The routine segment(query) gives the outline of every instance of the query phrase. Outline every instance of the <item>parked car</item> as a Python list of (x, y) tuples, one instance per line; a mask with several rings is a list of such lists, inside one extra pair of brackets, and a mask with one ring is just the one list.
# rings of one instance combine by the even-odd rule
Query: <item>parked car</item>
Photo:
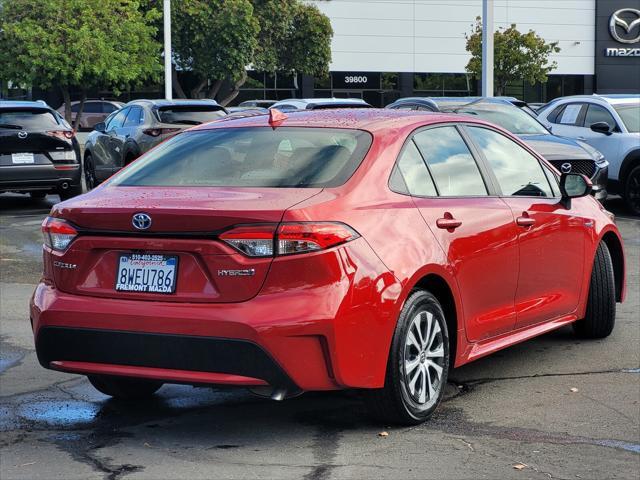
[(270, 108), (275, 108), (282, 111), (311, 110), (347, 108), (371, 108), (373, 107), (362, 99), (325, 98), (312, 98), (310, 99), (292, 99), (282, 100), (272, 105)]
[(608, 179), (608, 191), (622, 195), (629, 210), (636, 215), (640, 215), (640, 95), (594, 95), (565, 97), (554, 100), (539, 111), (539, 120), (556, 134), (576, 139), (589, 144), (594, 148), (602, 152), (610, 163)]
[(136, 100), (128, 103), (120, 110), (111, 114), (105, 121), (97, 124), (87, 138), (85, 143), (84, 164), (85, 181), (88, 189), (91, 189), (156, 145), (186, 128), (218, 119), (226, 114), (225, 109), (213, 100)]
[(249, 100), (241, 102), (238, 106), (241, 107), (255, 107), (264, 108), (266, 109), (270, 107), (278, 101), (276, 100), (269, 100), (258, 99), (254, 100)]
[(537, 119), (514, 105), (515, 99), (500, 97), (491, 98), (475, 97), (434, 97), (426, 98), (401, 99), (386, 107), (394, 109), (401, 107), (407, 108), (413, 103), (417, 109), (424, 110), (437, 107), (437, 111), (453, 112), (477, 116), (504, 128), (515, 134), (541, 154), (559, 170), (566, 173), (575, 172), (587, 175), (593, 183), (592, 193), (599, 200), (605, 199), (607, 195), (607, 175), (608, 164), (606, 158), (597, 150), (585, 143), (551, 134)]
[(43, 102), (37, 101), (0, 101), (0, 193), (10, 191), (29, 194), (35, 198), (42, 198), (49, 193), (58, 193), (63, 200), (82, 193), (79, 144), (71, 127), (58, 113)]
[(261, 107), (243, 106), (239, 106), (235, 107), (226, 107), (228, 114), (237, 114), (254, 113), (269, 114), (269, 109)]
[[(125, 104), (117, 101), (92, 99), (85, 101), (82, 114), (80, 120), (78, 129), (85, 131), (91, 130), (98, 123), (104, 121), (106, 117), (122, 107)], [(71, 120), (74, 124), (80, 108), (80, 101), (75, 101), (71, 103)], [(60, 115), (65, 116), (65, 106), (63, 103), (57, 110)]]
[(449, 369), (571, 323), (580, 337), (604, 338), (613, 330), (617, 302), (625, 297), (623, 244), (611, 215), (591, 195), (589, 178), (575, 173), (559, 175), (544, 159), (517, 137), (476, 117), (379, 110), (334, 111), (227, 118), (178, 134), (80, 199), (56, 204), (44, 224), (44, 275), (33, 296), (30, 311), (38, 359), (45, 368), (87, 375), (97, 390), (114, 397), (139, 398), (152, 395), (164, 383), (204, 384), (246, 387), (279, 400), (311, 390), (361, 389), (374, 412), (388, 421), (415, 424), (429, 417), (443, 397)]

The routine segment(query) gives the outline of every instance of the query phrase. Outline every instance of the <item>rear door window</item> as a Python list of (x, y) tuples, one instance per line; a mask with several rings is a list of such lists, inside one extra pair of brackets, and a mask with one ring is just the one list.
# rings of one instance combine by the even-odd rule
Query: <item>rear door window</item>
[(511, 196), (553, 197), (553, 191), (538, 159), (512, 140), (495, 131), (479, 127), (467, 127), (468, 132), (483, 154), (493, 171), (504, 195)]
[(108, 122), (106, 126), (106, 131), (110, 131), (123, 126), (124, 122), (129, 111), (129, 108), (124, 108), (114, 115)]
[(123, 127), (136, 127), (143, 123), (143, 112), (142, 107), (136, 106), (131, 107)]
[(61, 126), (53, 112), (43, 109), (34, 109), (4, 110), (0, 110), (0, 125), (11, 125), (17, 129), (35, 131), (60, 128)]
[(416, 196), (436, 196), (437, 192), (435, 186), (424, 161), (420, 153), (412, 139), (406, 145), (399, 157), (390, 181), (390, 187), (395, 191), (399, 193), (406, 193)]
[(434, 179), (438, 191), (441, 196), (474, 196), (487, 195), (488, 192), (477, 164), (465, 142), (455, 127), (449, 126), (428, 129), (416, 134), (414, 139), (420, 152), (425, 160)]
[(172, 138), (147, 154), (134, 165), (114, 178), (113, 184), (125, 186), (156, 186), (287, 187), (294, 188), (338, 186), (346, 182), (360, 165), (372, 142), (371, 134), (359, 130), (343, 129), (283, 127), (274, 129), (267, 127), (248, 127), (244, 128), (223, 128), (183, 133)]
[(101, 102), (86, 102), (83, 111), (85, 113), (101, 113), (102, 108), (101, 107)]

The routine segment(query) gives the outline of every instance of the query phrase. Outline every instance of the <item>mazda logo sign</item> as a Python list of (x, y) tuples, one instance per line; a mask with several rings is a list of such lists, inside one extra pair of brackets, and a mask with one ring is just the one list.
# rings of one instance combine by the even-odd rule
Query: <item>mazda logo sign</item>
[(145, 213), (135, 213), (132, 218), (132, 224), (136, 229), (141, 230), (145, 230), (151, 227), (152, 221), (151, 217)]
[(566, 162), (568, 163), (563, 163), (561, 166), (561, 172), (566, 174), (571, 172), (572, 168), (572, 167), (571, 163), (570, 163)]
[[(615, 11), (610, 18), (609, 26), (611, 37), (620, 43), (629, 44), (640, 42), (640, 10), (630, 8), (626, 8)], [(632, 32), (637, 29), (635, 34)]]
[(18, 137), (21, 139), (25, 139), (28, 135), (29, 134), (25, 131), (21, 131), (18, 133)]

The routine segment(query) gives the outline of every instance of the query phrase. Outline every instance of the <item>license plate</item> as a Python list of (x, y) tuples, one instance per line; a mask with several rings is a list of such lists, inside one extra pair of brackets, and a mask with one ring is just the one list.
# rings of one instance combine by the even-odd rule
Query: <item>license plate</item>
[(15, 164), (33, 164), (35, 163), (34, 154), (32, 153), (13, 153), (12, 156), (12, 163)]
[(178, 257), (154, 254), (120, 254), (115, 291), (170, 294), (175, 292), (178, 262)]

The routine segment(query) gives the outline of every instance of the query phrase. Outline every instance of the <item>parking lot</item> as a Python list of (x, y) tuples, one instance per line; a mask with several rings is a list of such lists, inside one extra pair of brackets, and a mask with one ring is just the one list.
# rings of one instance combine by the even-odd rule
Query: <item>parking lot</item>
[(618, 307), (617, 325), (611, 337), (598, 341), (578, 341), (567, 327), (452, 371), (444, 404), (429, 422), (413, 428), (398, 428), (369, 420), (356, 392), (306, 394), (284, 402), (265, 401), (240, 390), (224, 390), (165, 385), (153, 401), (140, 404), (118, 403), (94, 391), (84, 377), (45, 370), (37, 363), (26, 306), (41, 271), (40, 223), (57, 197), (36, 201), (27, 196), (0, 194), (0, 256), (2, 316), (0, 326), (0, 478), (106, 478), (304, 478), (316, 480), (335, 478), (518, 478), (536, 479), (637, 478), (640, 470), (640, 340), (639, 299), (640, 219), (627, 217), (618, 199), (610, 200), (606, 206), (618, 215), (617, 222), (626, 242), (628, 290), (626, 303)]

